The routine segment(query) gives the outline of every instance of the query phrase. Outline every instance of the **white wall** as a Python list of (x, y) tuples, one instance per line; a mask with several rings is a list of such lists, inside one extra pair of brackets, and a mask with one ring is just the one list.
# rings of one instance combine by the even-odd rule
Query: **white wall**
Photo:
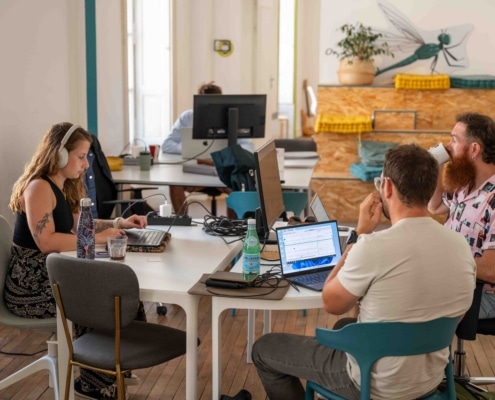
[[(456, 55), (460, 55), (458, 64), (467, 64), (467, 68), (449, 68), (441, 53), (437, 65), (437, 71), (451, 75), (494, 74), (495, 68), (495, 60), (492, 55), (492, 51), (495, 46), (495, 32), (493, 28), (493, 17), (495, 13), (495, 2), (483, 0), (406, 0), (396, 1), (388, 0), (389, 4), (405, 17), (424, 39), (426, 43), (438, 43), (437, 35), (443, 30), (452, 36), (451, 46), (463, 41), (460, 46), (451, 48), (451, 52)], [(349, 0), (338, 3), (338, 11), (333, 0), (322, 0), (320, 42), (320, 84), (338, 84), (337, 77), (338, 59), (332, 55), (325, 55), (326, 49), (334, 47), (342, 37), (337, 30), (342, 24), (360, 22), (366, 25), (398, 35), (403, 36), (390, 22), (378, 5), (378, 0)], [(395, 69), (375, 79), (374, 84), (392, 84), (392, 78), (398, 72), (429, 74), (432, 59), (415, 62), (400, 70)], [(404, 59), (421, 45), (417, 44), (404, 52), (397, 52), (394, 59), (378, 57), (375, 67), (382, 67)], [(469, 31), (471, 27), (473, 31), (464, 38), (464, 33)], [(467, 57), (463, 57), (464, 50)]]
[(2, 49), (0, 83), (2, 94), (0, 98), (0, 135), (2, 142), (0, 149), (0, 157), (2, 164), (0, 175), (0, 214), (6, 216), (9, 221), (13, 223), (13, 216), (8, 207), (12, 186), (21, 173), (34, 152), (43, 133), (54, 123), (65, 121), (73, 121), (75, 117), (74, 99), (71, 93), (71, 64), (73, 55), (71, 51), (69, 17), (71, 10), (66, 0), (45, 0), (41, 2), (26, 0), (1, 0), (0, 5), (0, 48)]

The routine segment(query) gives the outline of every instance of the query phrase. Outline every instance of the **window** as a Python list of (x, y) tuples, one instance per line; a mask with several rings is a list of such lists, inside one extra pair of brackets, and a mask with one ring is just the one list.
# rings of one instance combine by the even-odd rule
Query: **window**
[(171, 44), (170, 36), (171, 0), (127, 0), (127, 53), (128, 72), (129, 140), (143, 139), (147, 144), (161, 144), (165, 136), (169, 133), (171, 125), (170, 117), (171, 113)]

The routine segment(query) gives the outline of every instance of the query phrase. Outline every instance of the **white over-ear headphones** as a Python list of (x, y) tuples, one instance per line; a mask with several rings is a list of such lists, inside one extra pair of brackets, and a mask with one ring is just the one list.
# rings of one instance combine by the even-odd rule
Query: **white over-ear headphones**
[(81, 127), (79, 125), (73, 124), (71, 128), (67, 131), (62, 140), (60, 146), (58, 153), (59, 159), (58, 167), (60, 168), (64, 168), (67, 164), (68, 163), (69, 155), (65, 145), (70, 138), (74, 131)]

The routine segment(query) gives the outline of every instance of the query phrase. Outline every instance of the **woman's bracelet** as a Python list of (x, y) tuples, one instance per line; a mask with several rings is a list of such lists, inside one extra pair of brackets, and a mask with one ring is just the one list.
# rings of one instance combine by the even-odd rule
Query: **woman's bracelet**
[(115, 229), (119, 229), (120, 221), (123, 218), (119, 217), (118, 217), (113, 220), (113, 226)]

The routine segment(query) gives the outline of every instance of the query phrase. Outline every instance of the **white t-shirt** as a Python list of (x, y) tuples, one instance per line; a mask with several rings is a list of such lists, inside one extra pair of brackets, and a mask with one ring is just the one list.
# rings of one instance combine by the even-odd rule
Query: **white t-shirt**
[[(476, 278), (476, 266), (469, 247), (462, 235), (446, 228), (429, 217), (402, 219), (388, 229), (367, 235), (361, 235), (349, 253), (344, 265), (337, 275), (340, 282), (353, 295), (363, 297), (360, 302), (359, 322), (372, 322), (387, 321), (414, 322), (427, 321), (443, 317), (456, 317), (466, 312), (471, 305)], [(372, 370), (371, 393), (374, 400), (410, 399), (423, 395), (434, 389), (442, 380), (448, 357), (448, 348), (441, 351), (424, 355), (401, 357), (387, 357), (378, 361)], [(348, 355), (348, 372), (358, 387), (360, 382), (359, 368), (355, 360)]]

